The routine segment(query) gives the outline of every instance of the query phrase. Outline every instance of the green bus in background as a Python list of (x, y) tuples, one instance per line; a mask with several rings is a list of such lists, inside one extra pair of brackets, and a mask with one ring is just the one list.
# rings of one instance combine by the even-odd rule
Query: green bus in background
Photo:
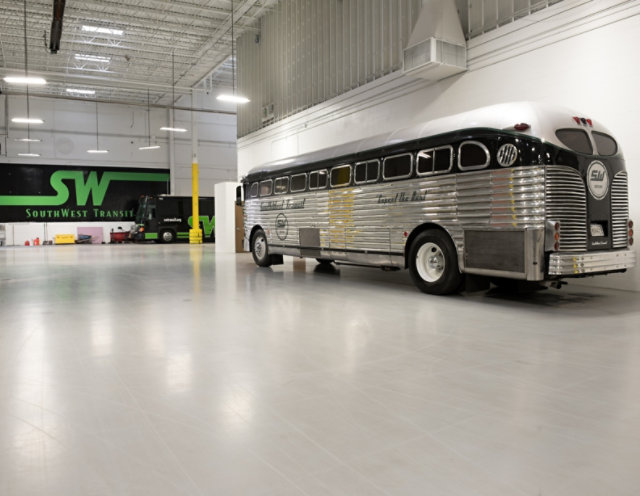
[[(192, 209), (192, 196), (145, 195), (140, 197), (134, 226), (132, 228), (130, 238), (135, 241), (151, 240), (164, 243), (170, 243), (180, 240), (189, 241), (189, 231), (193, 226)], [(214, 197), (199, 197), (199, 212), (200, 228), (202, 229), (204, 242), (215, 242), (215, 218)]]

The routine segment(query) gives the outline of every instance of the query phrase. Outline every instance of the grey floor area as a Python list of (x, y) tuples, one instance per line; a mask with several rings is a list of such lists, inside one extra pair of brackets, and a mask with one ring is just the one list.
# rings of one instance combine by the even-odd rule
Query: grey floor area
[(640, 484), (640, 309), (637, 293), (569, 287), (521, 296), (489, 291), (446, 297), (426, 296), (413, 288), (407, 273), (344, 266), (332, 271), (318, 270), (314, 261), (289, 261), (272, 269), (256, 268), (249, 255), (215, 255), (213, 246), (163, 245), (67, 246), (0, 248), (0, 494), (22, 496), (161, 495), (638, 495)]

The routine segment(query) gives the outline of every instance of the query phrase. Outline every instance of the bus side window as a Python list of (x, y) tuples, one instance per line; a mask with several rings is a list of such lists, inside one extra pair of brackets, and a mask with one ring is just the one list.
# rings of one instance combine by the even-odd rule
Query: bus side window
[(258, 197), (258, 189), (259, 187), (257, 182), (256, 182), (251, 185), (249, 195), (250, 198), (254, 198)]
[(355, 164), (355, 184), (362, 184), (376, 182), (378, 178), (379, 174), (379, 160), (373, 160), (366, 162), (359, 162)]
[(385, 158), (383, 164), (383, 180), (396, 180), (410, 177), (412, 172), (413, 158), (412, 154), (403, 154)]
[(288, 192), (288, 188), (289, 178), (287, 177), (280, 177), (275, 180), (274, 189), (274, 193), (277, 194), (284, 194)]
[(303, 174), (299, 174), (291, 176), (290, 189), (291, 193), (304, 191), (306, 188), (306, 173), (301, 173)]
[(419, 176), (447, 173), (451, 170), (453, 163), (453, 149), (450, 145), (421, 151), (417, 154), (417, 172)]
[(322, 170), (309, 173), (309, 190), (313, 190), (322, 189), (326, 188), (327, 184), (327, 170)]
[(490, 161), (490, 155), (489, 151), (485, 145), (477, 141), (466, 141), (460, 144), (458, 158), (458, 166), (461, 171), (478, 170), (487, 167)]
[(270, 178), (269, 180), (261, 181), (260, 184), (260, 197), (263, 197), (268, 196), (272, 194), (273, 184), (273, 182)]
[(348, 165), (343, 165), (337, 166), (331, 169), (331, 178), (330, 183), (331, 187), (341, 187), (349, 185), (351, 178), (351, 166), (347, 164)]

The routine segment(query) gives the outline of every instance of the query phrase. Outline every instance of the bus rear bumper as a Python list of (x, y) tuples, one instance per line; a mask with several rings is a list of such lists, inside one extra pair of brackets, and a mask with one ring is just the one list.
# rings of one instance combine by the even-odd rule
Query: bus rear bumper
[(549, 275), (556, 276), (577, 276), (591, 274), (623, 271), (627, 269), (635, 266), (636, 260), (635, 252), (629, 249), (622, 250), (595, 252), (563, 253), (553, 253), (550, 255), (548, 271)]

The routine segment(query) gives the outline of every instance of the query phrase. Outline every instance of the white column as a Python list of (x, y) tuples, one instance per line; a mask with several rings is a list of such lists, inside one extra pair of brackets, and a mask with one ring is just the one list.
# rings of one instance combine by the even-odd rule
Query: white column
[(235, 210), (236, 188), (240, 184), (233, 182), (224, 182), (215, 184), (215, 249), (216, 253), (235, 253)]

